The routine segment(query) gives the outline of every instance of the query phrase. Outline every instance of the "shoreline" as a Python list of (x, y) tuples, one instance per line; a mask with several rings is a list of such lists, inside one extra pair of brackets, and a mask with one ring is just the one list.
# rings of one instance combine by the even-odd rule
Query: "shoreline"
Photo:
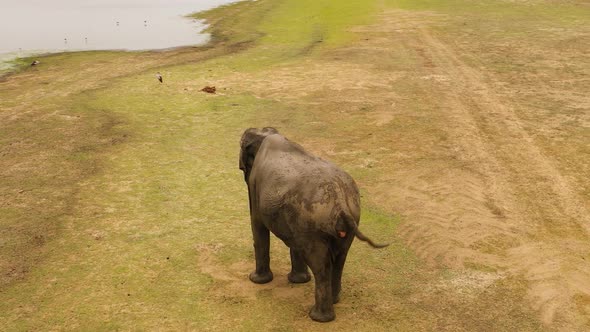
[(212, 36), (207, 31), (210, 27), (206, 20), (199, 17), (202, 13), (234, 4), (243, 1), (251, 1), (249, 0), (231, 0), (230, 2), (214, 7), (184, 14), (177, 15), (184, 20), (191, 20), (201, 25), (199, 28), (195, 28), (195, 35), (201, 36), (204, 40), (200, 42), (182, 45), (168, 47), (137, 49), (115, 48), (81, 49), (63, 50), (18, 50), (10, 52), (0, 53), (0, 79), (16, 72), (29, 64), (35, 58), (41, 59), (53, 55), (74, 53), (87, 52), (122, 52), (131, 53), (154, 52), (164, 52), (177, 50), (194, 47), (202, 47), (207, 45), (212, 42)]

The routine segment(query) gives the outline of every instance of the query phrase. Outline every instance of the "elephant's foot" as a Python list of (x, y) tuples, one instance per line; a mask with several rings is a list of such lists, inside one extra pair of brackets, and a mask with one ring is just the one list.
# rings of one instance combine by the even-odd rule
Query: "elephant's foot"
[(332, 308), (323, 312), (322, 311), (318, 309), (316, 305), (314, 305), (310, 311), (309, 316), (312, 320), (320, 322), (327, 322), (331, 321), (335, 319), (335, 314)]
[(268, 272), (262, 273), (257, 273), (256, 271), (252, 272), (249, 276), (249, 279), (253, 282), (259, 284), (264, 284), (269, 282), (273, 280), (273, 273), (269, 270)]
[(291, 271), (288, 275), (288, 280), (292, 283), (306, 283), (310, 281), (311, 277), (310, 273), (306, 272), (302, 272), (298, 273)]

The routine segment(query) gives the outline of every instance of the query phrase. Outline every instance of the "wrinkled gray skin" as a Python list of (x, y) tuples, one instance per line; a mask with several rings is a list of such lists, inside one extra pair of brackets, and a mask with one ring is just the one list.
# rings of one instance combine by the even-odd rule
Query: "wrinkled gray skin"
[(387, 246), (375, 244), (357, 229), (360, 215), (360, 195), (354, 180), (346, 173), (333, 164), (308, 153), (299, 145), (280, 135), (276, 129), (267, 127), (262, 129), (251, 128), (246, 130), (242, 136), (239, 167), (243, 171), (248, 188), (251, 220), (257, 269), (248, 276), (252, 282), (261, 284), (269, 282), (274, 278), (269, 263), (270, 231), (283, 241), (290, 249), (292, 269), (288, 276), (289, 281), (295, 283), (304, 283), (309, 281), (311, 277), (308, 271), (308, 265), (314, 275), (315, 281), (315, 303), (308, 315), (314, 320), (322, 322), (332, 321), (335, 317), (333, 304), (338, 302), (341, 288), (341, 276), (348, 251), (355, 236), (377, 248)]

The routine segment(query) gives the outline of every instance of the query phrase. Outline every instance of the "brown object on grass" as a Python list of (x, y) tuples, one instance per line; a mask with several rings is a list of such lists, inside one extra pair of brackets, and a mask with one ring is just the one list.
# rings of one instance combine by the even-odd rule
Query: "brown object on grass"
[(217, 91), (216, 90), (215, 86), (207, 86), (205, 87), (204, 88), (200, 90), (207, 93), (211, 93), (213, 94)]

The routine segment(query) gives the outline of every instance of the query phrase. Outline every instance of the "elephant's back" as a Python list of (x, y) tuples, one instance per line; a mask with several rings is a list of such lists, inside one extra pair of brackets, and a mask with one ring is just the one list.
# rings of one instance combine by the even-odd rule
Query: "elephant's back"
[(360, 214), (360, 197), (358, 189), (353, 179), (345, 172), (329, 163), (322, 161), (322, 162), (300, 173), (298, 177), (290, 182), (289, 189), (285, 194), (285, 200), (289, 206), (289, 210), (298, 211), (300, 220), (306, 225), (315, 229), (321, 229), (329, 233), (334, 232), (334, 226), (340, 216), (340, 212), (344, 212), (353, 217), (358, 224)]
[(280, 135), (270, 135), (264, 141), (254, 162), (260, 173), (258, 189), (264, 191), (262, 194), (265, 207), (278, 213), (290, 212), (288, 216), (296, 214), (296, 218), (290, 218), (302, 223), (301, 227), (324, 228), (328, 231), (333, 231), (333, 226), (342, 211), (353, 217), (357, 222), (360, 214), (360, 205), (358, 188), (351, 176), (334, 164), (313, 155), (304, 150), (301, 146), (288, 140)]

